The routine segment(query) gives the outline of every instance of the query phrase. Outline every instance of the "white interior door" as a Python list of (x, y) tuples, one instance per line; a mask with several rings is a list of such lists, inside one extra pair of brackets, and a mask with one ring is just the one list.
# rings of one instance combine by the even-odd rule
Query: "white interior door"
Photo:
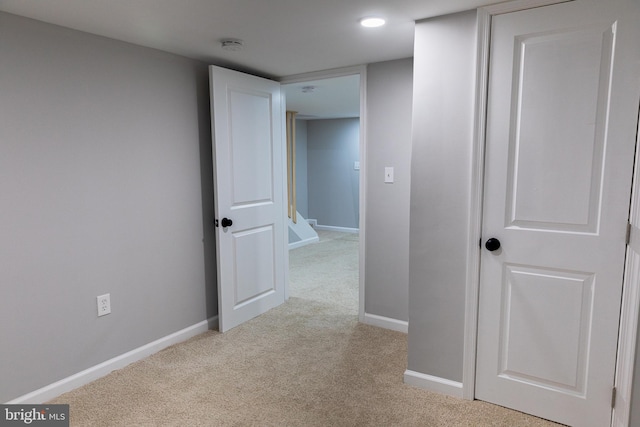
[(211, 65), (210, 72), (214, 174), (215, 212), (217, 224), (216, 242), (218, 277), (219, 330), (224, 332), (283, 303), (285, 297), (286, 215), (284, 179), (283, 109), (279, 83)]
[[(607, 426), (610, 421), (625, 249), (638, 103), (638, 3), (633, 0), (577, 1), (496, 16), (492, 18), (486, 146), (476, 390), (477, 398), (573, 426)], [(501, 248), (491, 251), (485, 247), (489, 237), (499, 240)]]

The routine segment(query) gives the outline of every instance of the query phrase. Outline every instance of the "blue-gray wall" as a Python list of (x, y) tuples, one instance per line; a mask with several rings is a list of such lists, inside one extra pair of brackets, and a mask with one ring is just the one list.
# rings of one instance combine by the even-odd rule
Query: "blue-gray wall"
[[(216, 315), (217, 310), (213, 237), (213, 199), (207, 65), (189, 59), (0, 12), (0, 402), (6, 402)], [(96, 295), (111, 293), (112, 314), (97, 318)]]
[(307, 167), (308, 189), (308, 208), (309, 218), (317, 219), (319, 225), (350, 228), (359, 228), (359, 171), (354, 170), (354, 162), (359, 160), (359, 129), (360, 123), (358, 118), (349, 118), (345, 119), (315, 120), (307, 120)]

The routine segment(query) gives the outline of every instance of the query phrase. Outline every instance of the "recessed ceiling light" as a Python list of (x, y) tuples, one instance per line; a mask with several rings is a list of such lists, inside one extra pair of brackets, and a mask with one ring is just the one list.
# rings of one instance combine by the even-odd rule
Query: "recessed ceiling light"
[(360, 24), (364, 27), (372, 28), (377, 27), (383, 26), (386, 22), (385, 19), (378, 17), (367, 17), (360, 20)]

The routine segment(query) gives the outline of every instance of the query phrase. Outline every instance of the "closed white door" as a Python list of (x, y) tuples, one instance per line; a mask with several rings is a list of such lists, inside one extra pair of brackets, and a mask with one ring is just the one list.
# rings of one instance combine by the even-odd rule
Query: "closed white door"
[(215, 203), (218, 281), (219, 330), (224, 332), (283, 303), (285, 295), (285, 234), (284, 169), (282, 100), (279, 83), (211, 65), (210, 70)]
[(477, 398), (566, 424), (584, 427), (610, 425), (625, 249), (638, 105), (638, 54), (640, 5), (632, 0), (581, 0), (496, 16), (492, 18), (487, 122), (476, 390)]

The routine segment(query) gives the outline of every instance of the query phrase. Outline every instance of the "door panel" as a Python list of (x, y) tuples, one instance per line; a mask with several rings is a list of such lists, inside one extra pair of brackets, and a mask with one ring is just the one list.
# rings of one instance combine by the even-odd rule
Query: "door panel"
[[(222, 333), (284, 302), (286, 241), (283, 168), (282, 111), (280, 85), (276, 82), (213, 66), (210, 69), (214, 163), (215, 214), (219, 222), (216, 236), (217, 240), (219, 323)], [(227, 227), (222, 227), (222, 218), (229, 218), (233, 223)]]
[(273, 259), (276, 251), (274, 245), (275, 239), (273, 226), (266, 226), (259, 228), (233, 233), (233, 243), (234, 257), (239, 260), (246, 259), (256, 260), (253, 268), (249, 269), (242, 263), (236, 263), (235, 267), (234, 294), (234, 309), (251, 302), (257, 298), (265, 297), (276, 291), (276, 279)]
[(273, 187), (274, 175), (272, 157), (272, 135), (271, 122), (272, 113), (270, 93), (246, 93), (240, 88), (229, 88), (229, 125), (231, 129), (229, 134), (233, 177), (232, 182), (232, 191), (233, 209), (241, 208), (245, 205), (266, 202), (273, 203)]
[(637, 23), (640, 7), (627, 0), (607, 2), (580, 0), (492, 17), (491, 35), (483, 213), (483, 241), (495, 236), (502, 244), (497, 251), (482, 250), (481, 265), (476, 391), (477, 398), (571, 425), (598, 426), (609, 425), (624, 263), (626, 229), (637, 117), (638, 85), (629, 88), (629, 76), (638, 76)]
[(605, 141), (606, 105), (610, 92), (613, 34), (612, 25), (595, 25), (590, 27), (529, 34), (515, 37), (514, 76), (512, 95), (510, 148), (508, 205), (510, 225), (561, 231), (596, 232), (600, 211), (600, 194)]
[(505, 305), (501, 322), (500, 374), (505, 378), (511, 378), (549, 388), (583, 395), (586, 375), (586, 360), (583, 356), (587, 346), (592, 315), (592, 307), (594, 278), (593, 274), (564, 271), (514, 265), (506, 265), (502, 299)]

